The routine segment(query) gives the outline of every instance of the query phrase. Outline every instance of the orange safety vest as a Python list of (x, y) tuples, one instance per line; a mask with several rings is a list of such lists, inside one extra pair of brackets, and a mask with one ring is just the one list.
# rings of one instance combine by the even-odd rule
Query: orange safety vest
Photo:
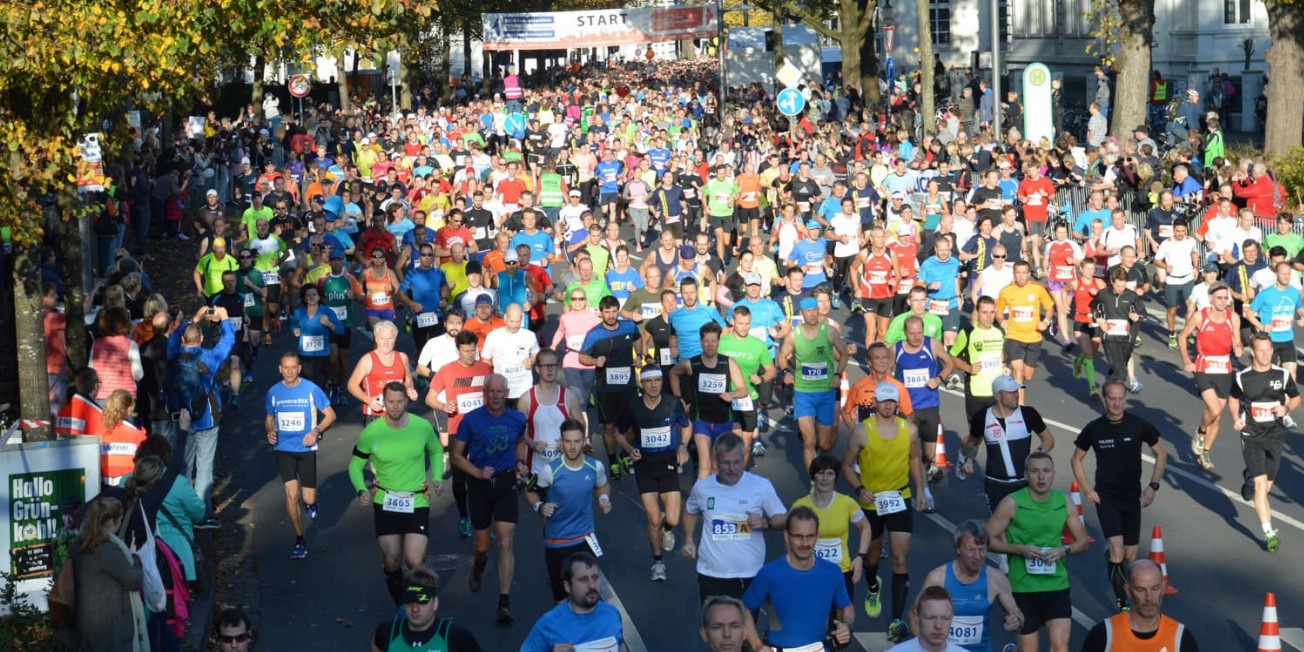
[(1184, 625), (1166, 616), (1161, 615), (1159, 628), (1150, 639), (1142, 639), (1135, 635), (1130, 627), (1129, 614), (1125, 612), (1105, 619), (1106, 647), (1107, 652), (1158, 652), (1163, 649), (1172, 652), (1181, 652), (1180, 646), (1184, 631)]
[(98, 435), (102, 434), (103, 428), (102, 408), (91, 399), (75, 393), (68, 402), (57, 414), (55, 425), (56, 435), (61, 438), (75, 436)]
[(144, 431), (124, 421), (101, 436), (101, 469), (102, 481), (116, 486), (117, 482), (111, 481), (134, 471), (134, 458), (139, 444), (145, 440), (146, 436)]

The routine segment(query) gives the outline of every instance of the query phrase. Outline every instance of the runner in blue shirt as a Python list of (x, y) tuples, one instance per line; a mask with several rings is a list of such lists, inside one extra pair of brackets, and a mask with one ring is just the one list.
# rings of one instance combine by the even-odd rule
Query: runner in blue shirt
[(960, 262), (951, 255), (951, 241), (946, 238), (939, 238), (935, 246), (935, 254), (921, 264), (918, 274), (918, 280), (928, 291), (928, 311), (942, 318), (944, 345), (948, 348), (953, 344), (960, 327), (960, 303), (957, 299)]
[(782, 339), (791, 329), (783, 311), (776, 301), (761, 296), (762, 280), (759, 274), (749, 273), (745, 278), (746, 296), (734, 304), (735, 308), (741, 306), (747, 307), (751, 314), (750, 334), (756, 337), (766, 344), (772, 356), (777, 353), (775, 341)]
[(294, 336), (297, 340), (297, 351), (302, 358), (303, 376), (318, 386), (324, 386), (328, 378), (328, 365), (330, 353), (329, 334), (343, 335), (346, 329), (333, 310), (320, 305), (320, 290), (314, 283), (302, 286), (301, 295), (304, 304), (296, 309), (289, 322)]
[(566, 599), (567, 593), (561, 578), (562, 563), (574, 553), (592, 550), (596, 555), (602, 551), (596, 537), (593, 513), (593, 501), (595, 495), (605, 515), (611, 512), (610, 487), (602, 464), (583, 454), (587, 431), (583, 422), (569, 417), (560, 424), (560, 444), (562, 455), (549, 463), (550, 486), (538, 487), (526, 492), (526, 500), (544, 519), (545, 565), (552, 588), (554, 603)]
[[(830, 633), (830, 612), (836, 612), (832, 627), (832, 636), (839, 645), (848, 645), (855, 615), (840, 567), (835, 563), (815, 557), (814, 551), (819, 535), (819, 519), (810, 507), (799, 506), (788, 512), (784, 528), (786, 554), (762, 567), (742, 597), (743, 603), (751, 610), (759, 609), (767, 600), (772, 604), (773, 614), (783, 629), (769, 631), (765, 641), (768, 645), (785, 649), (803, 649), (807, 646), (819, 645), (818, 649), (824, 649), (823, 642)], [(762, 649), (763, 642), (750, 622), (747, 639), (753, 649)]]
[(1297, 366), (1297, 356), (1294, 329), (1297, 325), (1304, 326), (1304, 305), (1299, 292), (1290, 283), (1294, 272), (1289, 262), (1278, 262), (1274, 269), (1276, 280), (1274, 284), (1259, 291), (1250, 304), (1247, 320), (1253, 327), (1268, 334), (1273, 344), (1275, 363), (1280, 365), (1294, 378)]
[(810, 289), (828, 282), (826, 270), (826, 265), (831, 263), (832, 258), (828, 253), (828, 241), (823, 238), (820, 233), (821, 225), (817, 220), (809, 220), (806, 224), (807, 238), (799, 241), (794, 244), (789, 254), (788, 264), (801, 267), (804, 271), (805, 275), (802, 285), (803, 290)]
[(617, 608), (600, 599), (602, 580), (595, 556), (587, 552), (577, 552), (562, 562), (561, 578), (567, 594), (567, 599), (542, 615), (532, 628), (521, 647), (519, 652), (552, 652), (559, 646), (569, 645), (571, 649), (581, 649), (606, 652), (629, 652), (623, 637), (621, 613)]
[(297, 353), (285, 351), (280, 358), (280, 371), (283, 380), (270, 388), (265, 397), (265, 428), (268, 442), (274, 446), (282, 481), (285, 486), (289, 519), (297, 540), (290, 557), (298, 560), (306, 557), (307, 551), (299, 508), (300, 492), (309, 520), (315, 520), (318, 514), (316, 495), (316, 453), (321, 435), (335, 420), (336, 416), (328, 398), (319, 386), (311, 381), (300, 378), (301, 362)]
[(398, 300), (408, 307), (410, 323), (417, 352), (422, 351), (426, 342), (432, 337), (438, 335), (437, 328), (441, 321), (450, 288), (444, 273), (436, 264), (433, 244), (427, 242), (420, 245), (417, 266), (406, 273), (398, 289)]
[(727, 325), (719, 312), (705, 305), (698, 303), (698, 284), (692, 277), (685, 277), (680, 283), (680, 294), (684, 305), (670, 314), (667, 320), (677, 340), (678, 354), (678, 361), (684, 361), (701, 354), (700, 335), (700, 327), (709, 321), (714, 321), (723, 327)]

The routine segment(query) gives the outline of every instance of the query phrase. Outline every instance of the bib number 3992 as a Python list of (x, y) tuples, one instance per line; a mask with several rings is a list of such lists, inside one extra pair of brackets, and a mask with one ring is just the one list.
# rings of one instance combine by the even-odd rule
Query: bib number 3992
[(875, 492), (875, 502), (876, 512), (881, 516), (892, 514), (906, 510), (905, 500), (899, 491), (890, 491), (888, 492)]

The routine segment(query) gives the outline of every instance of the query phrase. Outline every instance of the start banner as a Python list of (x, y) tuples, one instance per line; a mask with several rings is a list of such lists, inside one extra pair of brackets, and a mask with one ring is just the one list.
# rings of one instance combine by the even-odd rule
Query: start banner
[(483, 13), (483, 49), (488, 50), (524, 50), (563, 49), (650, 43), (714, 37), (718, 35), (717, 17), (714, 7), (702, 5), (683, 5), (670, 7), (650, 7), (589, 11), (515, 13)]

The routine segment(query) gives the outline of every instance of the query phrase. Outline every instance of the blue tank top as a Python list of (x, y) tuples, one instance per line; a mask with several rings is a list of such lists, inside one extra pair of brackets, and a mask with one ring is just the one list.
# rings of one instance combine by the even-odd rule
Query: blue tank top
[(991, 652), (989, 633), (989, 617), (991, 604), (988, 598), (987, 575), (987, 565), (983, 565), (976, 580), (969, 584), (962, 584), (954, 575), (954, 562), (946, 564), (944, 587), (951, 596), (955, 616), (954, 616), (948, 640), (952, 643), (964, 648), (970, 652)]
[(939, 407), (940, 403), (939, 389), (930, 389), (926, 384), (928, 380), (938, 375), (938, 364), (931, 349), (932, 338), (925, 336), (921, 350), (916, 353), (910, 353), (904, 350), (905, 340), (895, 343), (895, 376), (907, 389), (913, 410)]

